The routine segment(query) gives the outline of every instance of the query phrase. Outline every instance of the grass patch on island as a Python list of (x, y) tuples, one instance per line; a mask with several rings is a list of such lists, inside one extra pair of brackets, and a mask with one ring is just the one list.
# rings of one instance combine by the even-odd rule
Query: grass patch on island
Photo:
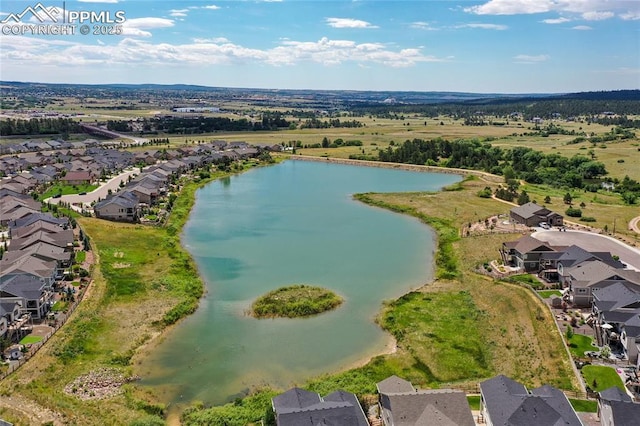
[(314, 286), (304, 285), (290, 285), (270, 292), (265, 295), (260, 297), (252, 304), (251, 315), (257, 318), (264, 318), (283, 317), (290, 318), (305, 317), (315, 315), (337, 308), (343, 301), (343, 299), (329, 290)]

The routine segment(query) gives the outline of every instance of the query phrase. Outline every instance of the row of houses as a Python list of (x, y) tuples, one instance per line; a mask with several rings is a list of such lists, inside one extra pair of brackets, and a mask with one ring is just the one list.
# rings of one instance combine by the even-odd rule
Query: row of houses
[[(480, 410), (478, 422), (490, 426), (516, 425), (521, 426), (580, 426), (584, 424), (562, 391), (550, 385), (546, 385), (530, 390), (522, 384), (502, 375), (480, 382)], [(377, 384), (378, 398), (378, 417), (373, 421), (381, 421), (384, 426), (474, 426), (476, 423), (465, 393), (454, 389), (416, 389), (411, 382), (395, 376), (391, 376)], [(320, 425), (365, 426), (371, 425), (355, 394), (339, 390), (323, 397), (317, 393), (298, 388), (293, 388), (273, 398), (272, 406), (277, 426), (316, 426)], [(640, 405), (633, 402), (631, 397), (618, 388), (614, 387), (599, 393), (598, 412), (601, 424), (608, 426), (628, 426), (640, 424)]]
[[(19, 336), (27, 321), (45, 319), (51, 308), (56, 283), (62, 279), (75, 260), (74, 243), (74, 234), (68, 218), (58, 218), (34, 209), (25, 215), (18, 218), (6, 221), (6, 236), (3, 235), (3, 249), (6, 248), (0, 261), (0, 338), (6, 338), (10, 341)], [(4, 207), (25, 202), (32, 208), (36, 207), (29, 196), (1, 188), (0, 193), (0, 205)], [(3, 223), (7, 217), (2, 216)]]
[(136, 222), (140, 217), (140, 212), (143, 207), (156, 205), (160, 199), (168, 193), (171, 182), (183, 174), (208, 165), (226, 163), (242, 159), (254, 157), (260, 153), (260, 149), (248, 146), (243, 141), (242, 145), (234, 144), (242, 147), (223, 151), (216, 151), (220, 144), (209, 144), (205, 147), (201, 146), (175, 149), (176, 157), (158, 162), (157, 158), (168, 158), (173, 157), (173, 153), (158, 151), (146, 151), (143, 155), (148, 156), (149, 162), (154, 161), (153, 165), (147, 167), (134, 179), (127, 183), (122, 190), (95, 204), (93, 210), (97, 218), (117, 221)]
[(503, 243), (501, 253), (504, 263), (518, 268), (524, 272), (534, 273), (549, 282), (558, 283), (565, 291), (565, 296), (572, 305), (579, 308), (591, 308), (592, 313), (590, 318), (599, 345), (609, 345), (613, 351), (640, 367), (640, 278), (640, 272), (626, 268), (620, 260), (608, 252), (589, 251), (575, 245), (569, 246), (555, 246), (530, 236), (524, 236), (517, 240)]

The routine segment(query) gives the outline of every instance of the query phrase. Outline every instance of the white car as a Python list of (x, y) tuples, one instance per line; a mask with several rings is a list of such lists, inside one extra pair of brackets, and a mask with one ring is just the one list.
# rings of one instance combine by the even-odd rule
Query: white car
[(541, 222), (539, 225), (541, 228), (546, 229), (550, 229), (550, 228), (549, 224), (545, 222)]

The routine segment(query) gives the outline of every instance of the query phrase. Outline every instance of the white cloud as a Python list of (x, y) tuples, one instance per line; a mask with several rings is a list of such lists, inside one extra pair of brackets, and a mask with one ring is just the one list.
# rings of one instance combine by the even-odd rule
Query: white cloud
[(193, 39), (194, 43), (229, 43), (228, 39), (224, 37), (216, 37), (214, 38), (195, 38)]
[(605, 0), (490, 0), (483, 4), (464, 8), (464, 12), (482, 15), (506, 15), (531, 14), (553, 12), (566, 12), (584, 14), (588, 16), (600, 14), (609, 14), (608, 10), (617, 9), (624, 7), (626, 2), (616, 2)]
[(531, 55), (521, 54), (514, 56), (514, 60), (515, 59), (517, 63), (522, 63), (529, 64), (538, 63), (546, 61), (550, 59), (550, 56), (545, 54), (536, 55)]
[(326, 21), (329, 26), (336, 28), (378, 28), (378, 27), (368, 22), (360, 20), (347, 18), (335, 18), (327, 18)]
[[(255, 63), (276, 66), (296, 65), (302, 63), (315, 63), (331, 66), (349, 62), (363, 65), (380, 64), (391, 67), (409, 67), (422, 62), (440, 62), (449, 60), (423, 54), (419, 48), (412, 48), (393, 50), (381, 43), (360, 43), (350, 40), (334, 40), (324, 37), (316, 41), (281, 40), (276, 47), (269, 49), (257, 49), (232, 43), (225, 39), (196, 39), (186, 44), (153, 43), (139, 38), (123, 38), (116, 44), (109, 44), (73, 42), (40, 39), (32, 37), (2, 36), (0, 40), (4, 48), (0, 53), (0, 61), (20, 62), (26, 66), (30, 65), (66, 67), (70, 65), (118, 65), (134, 66), (141, 64), (175, 66), (198, 66)], [(142, 31), (152, 25), (148, 22), (135, 30)]]
[(177, 17), (186, 17), (189, 10), (190, 9), (172, 9), (169, 14), (170, 16)]
[(610, 18), (614, 16), (614, 12), (608, 12), (592, 11), (590, 12), (586, 12), (582, 14), (582, 18), (586, 20), (593, 21), (605, 20)]
[(522, 14), (543, 13), (552, 10), (553, 2), (549, 0), (491, 0), (484, 4), (464, 8), (465, 12), (481, 15), (505, 15)]
[(583, 25), (580, 25), (572, 27), (573, 30), (592, 30), (593, 28), (589, 26)]
[(624, 20), (640, 20), (640, 11), (628, 11), (628, 12), (621, 14), (620, 17)]
[(478, 29), (499, 30), (504, 30), (508, 29), (508, 26), (504, 25), (495, 24), (481, 23), (472, 23), (470, 24), (465, 24), (456, 26), (455, 28), (469, 28)]
[(431, 26), (428, 22), (418, 21), (410, 24), (410, 27), (416, 29), (424, 30), (429, 31), (434, 31), (438, 30), (438, 29)]
[(174, 27), (174, 21), (170, 19), (153, 17), (145, 17), (143, 18), (136, 18), (128, 19), (122, 24), (123, 34), (136, 37), (150, 37), (152, 36), (151, 32), (144, 30), (152, 29)]
[(205, 6), (199, 7), (201, 9), (216, 10), (220, 9), (220, 6), (214, 5), (209, 5)]
[(560, 17), (560, 18), (549, 19), (545, 19), (541, 22), (548, 24), (560, 24), (564, 23), (569, 22), (572, 20), (564, 17)]

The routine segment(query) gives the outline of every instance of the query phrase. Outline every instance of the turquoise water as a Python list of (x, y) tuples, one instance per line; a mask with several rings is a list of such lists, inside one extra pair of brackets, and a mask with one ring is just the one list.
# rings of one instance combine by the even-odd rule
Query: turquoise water
[[(382, 301), (396, 297), (429, 281), (432, 275), (434, 242), (430, 229), (412, 218), (367, 206), (352, 199), (352, 194), (363, 192), (432, 191), (460, 180), (458, 176), (312, 162), (288, 161), (277, 165), (258, 169), (210, 184), (197, 192), (195, 206), (183, 232), (183, 244), (194, 257), (206, 285), (207, 293), (196, 313), (177, 325), (141, 367), (144, 384), (153, 385), (167, 402), (178, 403), (199, 400), (209, 404), (220, 404), (255, 386), (266, 384), (284, 388), (318, 374), (345, 368), (385, 350), (390, 337), (373, 323)], [(255, 319), (244, 314), (257, 297), (273, 289), (295, 283), (305, 283), (330, 288), (344, 297), (345, 302), (336, 310), (308, 319)]]

